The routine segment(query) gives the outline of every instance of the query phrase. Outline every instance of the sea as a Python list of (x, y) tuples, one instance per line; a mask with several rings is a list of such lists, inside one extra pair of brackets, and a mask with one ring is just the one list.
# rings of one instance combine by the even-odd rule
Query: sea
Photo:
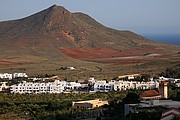
[(162, 42), (172, 44), (180, 46), (180, 34), (143, 34), (143, 36), (151, 40), (157, 41), (158, 42)]

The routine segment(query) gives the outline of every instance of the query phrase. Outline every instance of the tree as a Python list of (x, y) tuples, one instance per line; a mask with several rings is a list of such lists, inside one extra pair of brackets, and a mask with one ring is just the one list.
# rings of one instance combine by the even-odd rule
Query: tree
[(149, 81), (151, 76), (148, 74), (142, 74), (141, 79), (146, 82)]
[(162, 76), (170, 78), (180, 78), (180, 68), (175, 69), (169, 68), (168, 67), (165, 71), (160, 74), (160, 76)]
[(124, 99), (123, 97), (123, 103), (126, 104), (131, 104), (140, 103), (140, 97), (135, 93), (128, 93)]

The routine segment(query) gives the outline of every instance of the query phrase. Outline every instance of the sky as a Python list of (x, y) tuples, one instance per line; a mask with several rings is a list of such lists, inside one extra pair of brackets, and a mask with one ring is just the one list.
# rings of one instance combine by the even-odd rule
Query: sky
[(141, 34), (180, 34), (180, 0), (0, 0), (0, 21), (4, 21), (22, 18), (33, 14), (49, 7), (55, 4), (58, 5), (63, 6), (71, 12), (82, 12), (87, 14), (105, 26), (120, 30), (129, 30)]

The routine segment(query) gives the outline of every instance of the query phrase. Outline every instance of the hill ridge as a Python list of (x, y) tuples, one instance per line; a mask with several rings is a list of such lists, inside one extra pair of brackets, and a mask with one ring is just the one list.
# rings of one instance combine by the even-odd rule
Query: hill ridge
[[(37, 55), (41, 56), (42, 55), (51, 56), (53, 52), (55, 57), (59, 56), (59, 48), (63, 47), (66, 48), (105, 48), (118, 49), (127, 48), (146, 47), (154, 49), (162, 49), (167, 50), (167, 47), (171, 49), (168, 50), (177, 51), (180, 49), (176, 46), (159, 43), (149, 40), (146, 38), (130, 31), (121, 31), (106, 27), (99, 23), (94, 19), (88, 15), (79, 12), (73, 13), (70, 12), (62, 6), (53, 5), (46, 9), (29, 16), (21, 19), (2, 22), (0, 22), (0, 49), (2, 52), (2, 57), (7, 55), (11, 56), (12, 54), (16, 56), (25, 54), (32, 55)], [(9, 52), (13, 50), (13, 53)]]

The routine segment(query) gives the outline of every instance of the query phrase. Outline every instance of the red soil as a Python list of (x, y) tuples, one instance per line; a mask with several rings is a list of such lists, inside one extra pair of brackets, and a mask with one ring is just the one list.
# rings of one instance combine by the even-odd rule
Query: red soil
[(143, 56), (143, 55), (148, 53), (159, 54), (160, 52), (159, 50), (146, 48), (136, 48), (126, 49), (116, 50), (108, 48), (61, 48), (60, 50), (66, 55), (72, 57), (72, 58), (81, 59), (90, 59), (103, 58), (120, 57), (137, 56)]
[(3, 65), (15, 65), (17, 63), (6, 61), (2, 60), (2, 62), (0, 59), (0, 66)]
[[(143, 63), (152, 61), (152, 59), (147, 58), (149, 57), (144, 57), (145, 54), (159, 54), (161, 53), (159, 50), (147, 48), (129, 48), (118, 50), (107, 48), (61, 48), (60, 50), (66, 55), (76, 59), (84, 60), (89, 61), (103, 63), (108, 63), (117, 65), (126, 64), (132, 64)], [(127, 57), (131, 57), (130, 58), (126, 58)], [(137, 56), (139, 57), (134, 57)], [(126, 57), (124, 58), (122, 57)]]

